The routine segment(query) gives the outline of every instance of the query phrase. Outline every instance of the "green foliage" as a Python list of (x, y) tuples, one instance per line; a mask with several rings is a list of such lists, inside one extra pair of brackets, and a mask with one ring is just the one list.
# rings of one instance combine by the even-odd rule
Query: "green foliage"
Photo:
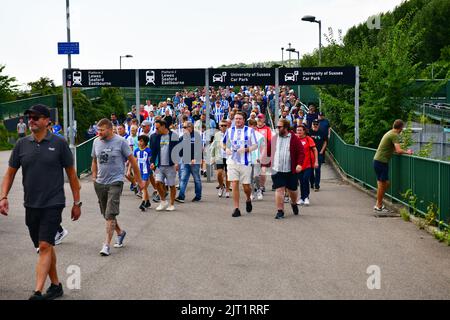
[(0, 151), (13, 149), (11, 148), (14, 146), (12, 145), (8, 142), (9, 137), (13, 136), (13, 133), (8, 132), (6, 128), (2, 122), (0, 125)]
[(16, 82), (16, 78), (15, 77), (11, 77), (7, 75), (2, 74), (4, 71), (5, 67), (4, 65), (0, 65), (0, 103), (15, 100), (18, 86), (15, 82)]
[(432, 137), (419, 151), (417, 155), (420, 157), (429, 158), (431, 157), (434, 140), (434, 137)]
[(410, 217), (409, 213), (406, 209), (402, 208), (401, 210), (400, 208), (400, 214), (403, 220), (408, 222), (409, 220), (410, 222)]
[(402, 196), (405, 200), (410, 206), (410, 210), (412, 210), (412, 214), (415, 216), (417, 216), (417, 202), (418, 198), (416, 194), (413, 193), (412, 189), (409, 189), (404, 192), (406, 193), (401, 193)]
[(77, 143), (82, 143), (85, 139), (85, 132), (88, 130), (89, 126), (93, 124), (102, 118), (110, 118), (111, 113), (116, 113), (118, 118), (124, 117), (126, 112), (126, 106), (125, 101), (120, 92), (120, 88), (102, 88), (101, 93), (101, 98), (93, 103), (85, 95), (81, 90), (73, 89), (73, 104), (75, 112), (75, 117), (77, 121)]
[(402, 132), (400, 136), (400, 140), (402, 149), (405, 150), (409, 149), (413, 144), (414, 142), (412, 138), (412, 128), (411, 113), (408, 119), (406, 127)]
[[(395, 119), (405, 119), (413, 107), (412, 98), (430, 97), (443, 85), (442, 81), (427, 81), (418, 86), (413, 79), (420, 78), (429, 79), (433, 67), (434, 78), (448, 79), (450, 72), (450, 25), (449, 20), (450, 0), (410, 0), (403, 3), (393, 11), (381, 15), (381, 29), (369, 29), (365, 22), (350, 29), (342, 39), (340, 33), (336, 39), (331, 29), (325, 36), (328, 45), (322, 48), (322, 65), (331, 66), (360, 65), (360, 145), (376, 147), (384, 133), (390, 129)], [(339, 135), (348, 143), (353, 143), (354, 137), (354, 89), (346, 86), (324, 86), (319, 88), (322, 101), (328, 117)], [(318, 66), (318, 51), (303, 57), (301, 66)]]
[(59, 93), (60, 90), (55, 86), (54, 81), (50, 79), (47, 77), (41, 77), (36, 81), (27, 83), (27, 84), (31, 89), (31, 93), (38, 93), (42, 95), (46, 95)]
[(425, 216), (425, 218), (427, 225), (436, 225), (436, 221), (439, 215), (439, 209), (436, 204), (432, 203), (430, 203), (427, 207), (427, 212)]

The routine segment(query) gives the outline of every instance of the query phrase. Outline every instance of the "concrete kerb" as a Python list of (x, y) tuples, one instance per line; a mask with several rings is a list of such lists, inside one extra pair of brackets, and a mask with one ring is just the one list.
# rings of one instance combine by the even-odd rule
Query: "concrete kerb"
[[(373, 191), (366, 188), (359, 183), (354, 181), (345, 174), (330, 155), (326, 152), (326, 157), (329, 162), (333, 168), (338, 174), (341, 178), (344, 183), (347, 183), (368, 195), (376, 199), (376, 192)], [(425, 231), (434, 236), (435, 232), (440, 231), (438, 227), (427, 225), (425, 219), (409, 214), (409, 220), (421, 229), (425, 230)], [(409, 208), (405, 205), (393, 203), (384, 199), (383, 204), (397, 215), (389, 217), (400, 217), (400, 209), (406, 209), (409, 213)]]

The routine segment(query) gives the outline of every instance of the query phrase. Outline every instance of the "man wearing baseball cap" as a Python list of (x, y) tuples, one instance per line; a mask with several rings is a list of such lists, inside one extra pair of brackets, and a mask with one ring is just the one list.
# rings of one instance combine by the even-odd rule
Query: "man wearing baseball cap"
[[(71, 214), (72, 220), (78, 220), (81, 214), (80, 185), (77, 177), (72, 154), (66, 141), (61, 137), (55, 135), (46, 129), (50, 121), (50, 112), (46, 106), (38, 104), (25, 111), (29, 118), (29, 127), (33, 134), (19, 140), (12, 151), (9, 161), (9, 165), (3, 180), (0, 196), (0, 213), (7, 216), (9, 210), (8, 195), (18, 169), (22, 167), (24, 194), (25, 220), (35, 247), (39, 247), (39, 257), (36, 269), (36, 282), (35, 291), (29, 300), (51, 300), (63, 295), (63, 290), (57, 275), (55, 246), (55, 236), (60, 225), (62, 212), (65, 206), (64, 181), (63, 167), (66, 171), (74, 199)], [(41, 293), (48, 275), (52, 283), (45, 294)]]

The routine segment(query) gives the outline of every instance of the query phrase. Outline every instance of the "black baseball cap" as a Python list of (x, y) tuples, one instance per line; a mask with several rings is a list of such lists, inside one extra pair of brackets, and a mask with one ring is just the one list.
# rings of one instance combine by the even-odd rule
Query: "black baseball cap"
[(319, 115), (320, 116), (324, 116), (325, 115), (324, 112), (319, 112), (318, 116)]
[(25, 115), (32, 113), (33, 114), (37, 114), (45, 117), (46, 118), (50, 118), (50, 112), (48, 107), (44, 105), (40, 104), (35, 104), (37, 105), (34, 105), (30, 108), (25, 111), (24, 114)]
[(316, 119), (312, 121), (312, 124), (319, 124), (319, 121)]

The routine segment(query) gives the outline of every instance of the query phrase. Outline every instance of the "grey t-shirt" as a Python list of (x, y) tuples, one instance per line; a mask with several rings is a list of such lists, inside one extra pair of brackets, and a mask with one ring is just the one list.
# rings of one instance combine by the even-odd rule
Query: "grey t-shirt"
[(18, 140), (11, 154), (9, 161), (9, 166), (18, 169), (22, 166), (22, 179), (24, 190), (24, 206), (31, 208), (40, 208), (65, 207), (64, 182), (63, 168), (74, 166), (73, 156), (66, 141), (62, 138), (48, 132), (45, 138), (38, 143), (34, 139), (33, 135)]
[(27, 128), (27, 125), (24, 123), (18, 123), (17, 125), (18, 133), (25, 133)]
[(170, 143), (170, 138), (169, 134), (166, 134), (161, 136), (160, 147), (161, 145), (160, 152), (160, 165), (163, 166), (169, 166), (170, 160), (169, 162), (170, 156), (170, 147), (169, 149)]
[(109, 184), (124, 180), (125, 167), (125, 163), (128, 157), (132, 153), (127, 141), (122, 137), (115, 135), (109, 140), (101, 140), (100, 138), (96, 138), (93, 144), (91, 156), (96, 158), (98, 170), (96, 182), (102, 184)]

